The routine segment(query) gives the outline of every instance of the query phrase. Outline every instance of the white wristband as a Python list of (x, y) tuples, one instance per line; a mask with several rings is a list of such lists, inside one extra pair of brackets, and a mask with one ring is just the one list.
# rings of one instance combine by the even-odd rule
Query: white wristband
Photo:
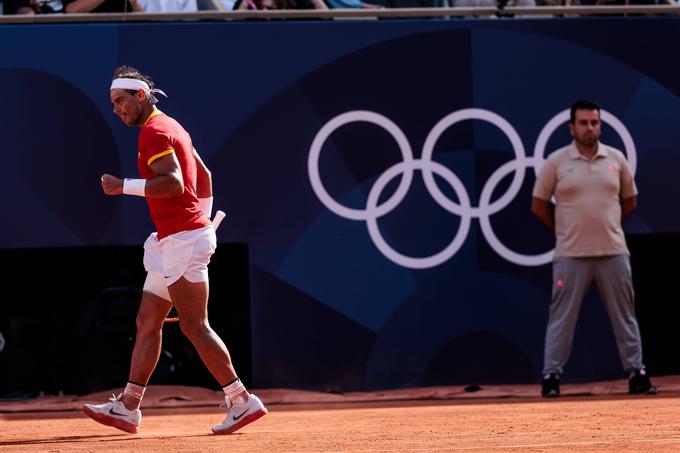
[(127, 195), (133, 195), (145, 197), (145, 191), (146, 179), (137, 179), (125, 178), (123, 182), (123, 193)]
[(211, 196), (207, 198), (198, 198), (199, 206), (206, 216), (210, 219), (212, 215), (212, 213), (213, 197)]

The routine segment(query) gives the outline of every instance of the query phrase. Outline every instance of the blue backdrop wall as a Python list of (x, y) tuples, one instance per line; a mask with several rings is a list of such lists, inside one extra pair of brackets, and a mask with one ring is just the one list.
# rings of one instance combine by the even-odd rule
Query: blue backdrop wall
[[(640, 208), (624, 226), (631, 236), (679, 232), (680, 214), (666, 203), (678, 198), (676, 144), (680, 142), (680, 68), (677, 64), (678, 19), (646, 18), (378, 21), (12, 25), (0, 26), (0, 140), (5, 192), (0, 248), (49, 247), (141, 244), (152, 228), (142, 199), (103, 196), (98, 182), (102, 172), (134, 177), (137, 131), (125, 127), (112, 113), (107, 91), (114, 68), (125, 63), (148, 73), (168, 95), (158, 106), (183, 124), (215, 176), (215, 206), (228, 212), (218, 236), (221, 243), (247, 243), (249, 252), (252, 331), (252, 376), (254, 385), (342, 389), (366, 389), (421, 385), (497, 382), (535, 382), (541, 370), (543, 339), (550, 289), (551, 236), (529, 213), (531, 189), (543, 157), (568, 142), (565, 110), (577, 98), (592, 98), (603, 104), (603, 141), (624, 151), (635, 168)], [(611, 329), (594, 292), (583, 310), (567, 375), (576, 380), (614, 378), (621, 373)]]

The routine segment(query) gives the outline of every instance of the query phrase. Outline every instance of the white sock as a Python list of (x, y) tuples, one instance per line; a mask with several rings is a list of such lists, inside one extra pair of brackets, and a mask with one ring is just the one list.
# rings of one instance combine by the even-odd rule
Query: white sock
[(244, 404), (248, 398), (248, 394), (244, 386), (238, 377), (235, 380), (228, 384), (222, 387), (225, 394), (232, 404)]
[(130, 406), (134, 407), (131, 409), (126, 405), (127, 408), (131, 410), (139, 409), (146, 387), (130, 382), (128, 382), (123, 393), (124, 402), (128, 402)]

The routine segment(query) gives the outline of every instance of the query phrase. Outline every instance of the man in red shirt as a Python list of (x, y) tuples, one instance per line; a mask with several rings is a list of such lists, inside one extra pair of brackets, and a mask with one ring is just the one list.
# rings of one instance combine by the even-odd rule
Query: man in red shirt
[(137, 329), (128, 382), (123, 393), (101, 405), (85, 404), (83, 411), (97, 422), (136, 434), (141, 423), (140, 405), (147, 384), (160, 356), (163, 323), (173, 305), (179, 316), (180, 328), (196, 349), (204, 363), (223, 388), (227, 407), (226, 419), (212, 428), (214, 434), (229, 434), (265, 415), (268, 411), (256, 395), (248, 393), (236, 374), (227, 348), (208, 323), (207, 306), (209, 291), (207, 266), (216, 247), (215, 231), (210, 219), (212, 207), (212, 176), (193, 146), (190, 136), (179, 123), (156, 108), (156, 93), (166, 95), (155, 87), (150, 78), (132, 67), (122, 66), (115, 71), (110, 92), (114, 112), (126, 125), (140, 127), (137, 163), (141, 179), (120, 178), (105, 173), (101, 178), (103, 192), (108, 195), (135, 195), (144, 197), (157, 230), (145, 242), (144, 263), (147, 275), (136, 321)]

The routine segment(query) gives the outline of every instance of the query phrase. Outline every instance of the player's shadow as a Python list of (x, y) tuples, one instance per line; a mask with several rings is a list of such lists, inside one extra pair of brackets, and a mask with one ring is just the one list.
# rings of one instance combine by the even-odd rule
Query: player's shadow
[[(33, 439), (6, 441), (0, 441), (0, 446), (40, 445), (65, 443), (70, 442), (84, 441), (93, 440), (99, 442), (103, 440), (115, 442), (124, 441), (128, 441), (139, 438), (123, 433), (117, 433), (106, 435), (87, 435), (59, 436), (51, 438)], [(143, 440), (153, 440), (155, 439), (162, 440), (174, 437), (181, 438), (194, 438), (210, 436), (214, 436), (214, 434), (208, 433), (195, 435), (162, 436), (154, 437), (144, 437)], [(235, 433), (230, 435), (232, 436), (235, 434), (244, 434), (242, 433)]]
[(27, 445), (37, 444), (35, 445), (78, 441), (90, 439), (99, 439), (114, 436), (127, 436), (123, 433), (118, 434), (108, 435), (93, 435), (81, 436), (77, 435), (69, 436), (59, 436), (52, 438), (32, 439), (8, 441), (0, 441), (0, 446)]

